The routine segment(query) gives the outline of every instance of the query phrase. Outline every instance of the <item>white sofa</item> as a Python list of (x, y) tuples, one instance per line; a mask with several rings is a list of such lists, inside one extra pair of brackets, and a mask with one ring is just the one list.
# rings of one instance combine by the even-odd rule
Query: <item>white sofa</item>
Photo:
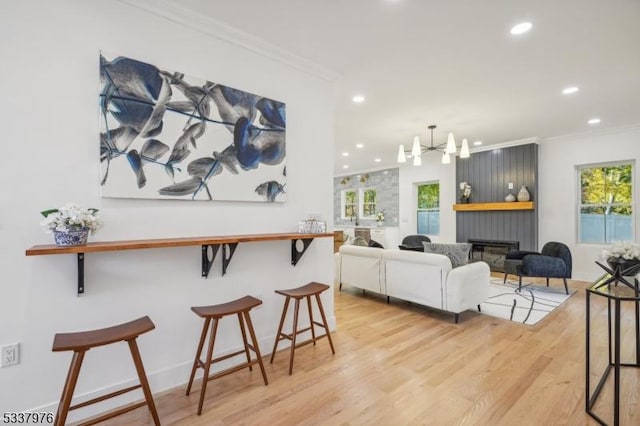
[(453, 268), (448, 257), (438, 254), (392, 249), (384, 249), (343, 245), (336, 255), (336, 281), (341, 289), (343, 284), (435, 308), (455, 314), (455, 322), (458, 322), (460, 312), (477, 307), (489, 297), (490, 270), (485, 262), (476, 262)]

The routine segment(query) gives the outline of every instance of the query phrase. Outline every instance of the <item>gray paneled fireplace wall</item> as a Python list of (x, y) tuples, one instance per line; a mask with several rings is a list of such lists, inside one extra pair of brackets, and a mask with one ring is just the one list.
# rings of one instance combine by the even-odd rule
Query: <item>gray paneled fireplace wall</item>
[[(538, 144), (528, 144), (474, 153), (467, 159), (456, 158), (456, 182), (458, 194), (460, 182), (468, 182), (472, 188), (470, 203), (492, 203), (503, 202), (510, 191), (515, 196), (523, 185), (528, 189), (531, 201), (537, 202), (538, 188)], [(520, 250), (538, 250), (538, 216), (537, 207), (532, 210), (501, 211), (497, 210), (483, 211), (456, 211), (457, 242), (466, 242), (472, 239), (495, 241), (518, 241)], [(513, 190), (508, 189), (508, 182), (513, 182)], [(500, 270), (502, 265), (491, 269)]]

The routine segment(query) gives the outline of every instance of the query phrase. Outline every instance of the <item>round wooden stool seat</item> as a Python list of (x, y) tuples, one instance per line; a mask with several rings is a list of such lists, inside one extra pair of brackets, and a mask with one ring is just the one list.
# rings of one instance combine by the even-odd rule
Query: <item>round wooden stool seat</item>
[(88, 331), (68, 333), (59, 333), (54, 336), (52, 351), (85, 350), (121, 341), (124, 341), (136, 338), (141, 334), (153, 330), (155, 326), (148, 316), (146, 316), (133, 321), (102, 329)]
[[(325, 284), (315, 282), (311, 282), (303, 286), (297, 288), (274, 291), (286, 297), (270, 361), (272, 364), (276, 353), (278, 344), (283, 339), (291, 340), (289, 370), (289, 375), (291, 375), (293, 366), (294, 354), (296, 348), (312, 343), (316, 346), (316, 341), (327, 336), (333, 355), (335, 352), (320, 296), (322, 292), (330, 288), (330, 286)], [(309, 318), (309, 327), (298, 330), (298, 320), (300, 300), (304, 298), (307, 298), (307, 303)], [(292, 297), (295, 301), (295, 305), (293, 313), (293, 321), (292, 332), (288, 334), (282, 332), (283, 325), (285, 320), (289, 304)], [(322, 319), (322, 323), (314, 321), (311, 300), (311, 296), (314, 296), (319, 311)], [(297, 335), (305, 332), (311, 330), (311, 339), (300, 343), (296, 344)], [(318, 326), (325, 329), (325, 334), (316, 337), (314, 326)]]
[(289, 297), (292, 297), (298, 299), (305, 297), (317, 295), (328, 289), (329, 285), (319, 283), (315, 282), (312, 282), (297, 288), (285, 290), (275, 290), (276, 293)]
[[(204, 368), (198, 408), (198, 416), (202, 413), (203, 404), (208, 381), (213, 380), (248, 367), (251, 372), (253, 364), (259, 364), (265, 385), (269, 385), (260, 352), (258, 343), (249, 313), (251, 309), (262, 304), (262, 301), (249, 295), (243, 297), (223, 304), (195, 307), (191, 307), (192, 311), (205, 320), (185, 395), (189, 395), (194, 379), (197, 368)], [(244, 345), (244, 349), (216, 358), (212, 358), (219, 319), (229, 315), (237, 315)], [(245, 354), (246, 362), (226, 369), (210, 376), (210, 369), (213, 364), (241, 354)], [(211, 326), (207, 355), (204, 361), (200, 360), (209, 327)], [(245, 329), (245, 322), (251, 338), (251, 345), (247, 339), (247, 333)], [(256, 359), (252, 360), (250, 354), (250, 350), (254, 352)]]
[(262, 304), (262, 301), (251, 296), (245, 296), (230, 302), (221, 304), (197, 307), (192, 307), (191, 310), (199, 316), (203, 317), (220, 318), (224, 316), (247, 311)]
[[(55, 334), (52, 351), (56, 352), (63, 351), (73, 351), (74, 353), (54, 422), (56, 426), (64, 425), (69, 411), (97, 403), (137, 389), (142, 388), (145, 397), (145, 401), (134, 404), (92, 419), (84, 424), (93, 424), (104, 421), (137, 408), (147, 405), (156, 426), (160, 424), (156, 409), (136, 341), (139, 335), (152, 330), (156, 327), (147, 315), (133, 321), (102, 329), (78, 332)], [(128, 343), (140, 383), (136, 385), (123, 389), (71, 406), (71, 402), (85, 353), (92, 348), (125, 341)]]

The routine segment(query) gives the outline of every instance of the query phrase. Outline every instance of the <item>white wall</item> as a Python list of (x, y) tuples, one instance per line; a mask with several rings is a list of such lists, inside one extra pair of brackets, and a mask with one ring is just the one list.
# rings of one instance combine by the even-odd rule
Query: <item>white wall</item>
[[(22, 342), (21, 365), (0, 369), (0, 412), (38, 409), (52, 410), (59, 397), (71, 357), (70, 353), (51, 353), (53, 335), (60, 332), (99, 328), (149, 315), (157, 327), (138, 340), (154, 393), (186, 382), (202, 323), (188, 307), (216, 303), (249, 294), (262, 298), (265, 304), (252, 313), (263, 352), (270, 352), (283, 300), (272, 289), (297, 286), (313, 280), (328, 283), (333, 281), (332, 239), (316, 239), (296, 268), (291, 267), (289, 242), (240, 243), (225, 277), (221, 277), (219, 256), (208, 280), (200, 278), (200, 247), (175, 248), (89, 254), (86, 258), (86, 294), (76, 298), (76, 258), (72, 255), (25, 257), (25, 249), (33, 245), (52, 243), (52, 237), (41, 230), (39, 211), (72, 201), (100, 209), (106, 226), (91, 238), (95, 241), (296, 231), (297, 222), (313, 212), (332, 222), (332, 139), (331, 82), (266, 56), (117, 1), (60, 0), (55, 2), (27, 1), (0, 3), (0, 79), (3, 162), (1, 170), (4, 188), (0, 211), (1, 270), (0, 293), (0, 344)], [(287, 102), (287, 203), (281, 204), (100, 199), (99, 176), (98, 99), (99, 84), (98, 59), (100, 49)], [(75, 394), (90, 394), (136, 377), (125, 344), (89, 351)], [(218, 348), (226, 352), (241, 343), (232, 319), (222, 327)], [(332, 291), (323, 297), (330, 321), (334, 322)], [(313, 152), (313, 167), (306, 162)]]
[(577, 243), (577, 203), (578, 203), (576, 166), (587, 164), (627, 160), (635, 160), (634, 192), (635, 232), (635, 241), (639, 241), (640, 223), (640, 214), (637, 209), (640, 192), (640, 126), (636, 125), (607, 131), (603, 131), (543, 139), (540, 144), (539, 155), (539, 247), (548, 241), (562, 241), (570, 247), (573, 259), (573, 278), (590, 281), (604, 273), (595, 263), (606, 246), (602, 245)]
[(417, 233), (417, 218), (416, 214), (417, 202), (417, 184), (421, 183), (439, 181), (440, 185), (440, 235), (430, 238), (435, 242), (456, 242), (456, 223), (455, 212), (451, 209), (456, 200), (455, 179), (455, 159), (452, 159), (452, 163), (447, 165), (441, 163), (441, 156), (427, 153), (422, 156), (422, 166), (413, 166), (410, 161), (400, 167), (399, 172), (399, 212), (400, 216), (399, 231), (400, 241), (405, 236)]

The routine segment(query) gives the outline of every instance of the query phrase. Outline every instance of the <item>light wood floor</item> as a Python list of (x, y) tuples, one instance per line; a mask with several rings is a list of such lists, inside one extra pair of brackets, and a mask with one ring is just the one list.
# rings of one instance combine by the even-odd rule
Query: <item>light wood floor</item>
[[(384, 298), (350, 288), (335, 293), (335, 306), (338, 328), (333, 335), (336, 353), (332, 356), (326, 339), (297, 350), (293, 376), (288, 375), (288, 352), (281, 351), (272, 366), (265, 355), (269, 386), (264, 386), (257, 366), (252, 372), (245, 370), (209, 383), (202, 416), (196, 415), (200, 384), (196, 381), (191, 396), (185, 397), (183, 386), (155, 396), (162, 424), (189, 425), (263, 424), (274, 425), (317, 424), (392, 425), (415, 424), (440, 425), (597, 425), (585, 412), (585, 283), (572, 281), (569, 288), (578, 292), (536, 326), (526, 326), (468, 311), (463, 313), (458, 324), (453, 323), (452, 316), (396, 300), (388, 305)], [(640, 369), (622, 369), (622, 425), (640, 425)], [(146, 408), (141, 408), (117, 419), (117, 424), (153, 424)], [(608, 391), (599, 400), (596, 409), (607, 421), (612, 421), (611, 397)], [(606, 304), (597, 302), (592, 308), (593, 318), (606, 318)], [(594, 341), (601, 347), (606, 343), (606, 329), (602, 327)], [(623, 315), (623, 329), (632, 327), (632, 315)]]

